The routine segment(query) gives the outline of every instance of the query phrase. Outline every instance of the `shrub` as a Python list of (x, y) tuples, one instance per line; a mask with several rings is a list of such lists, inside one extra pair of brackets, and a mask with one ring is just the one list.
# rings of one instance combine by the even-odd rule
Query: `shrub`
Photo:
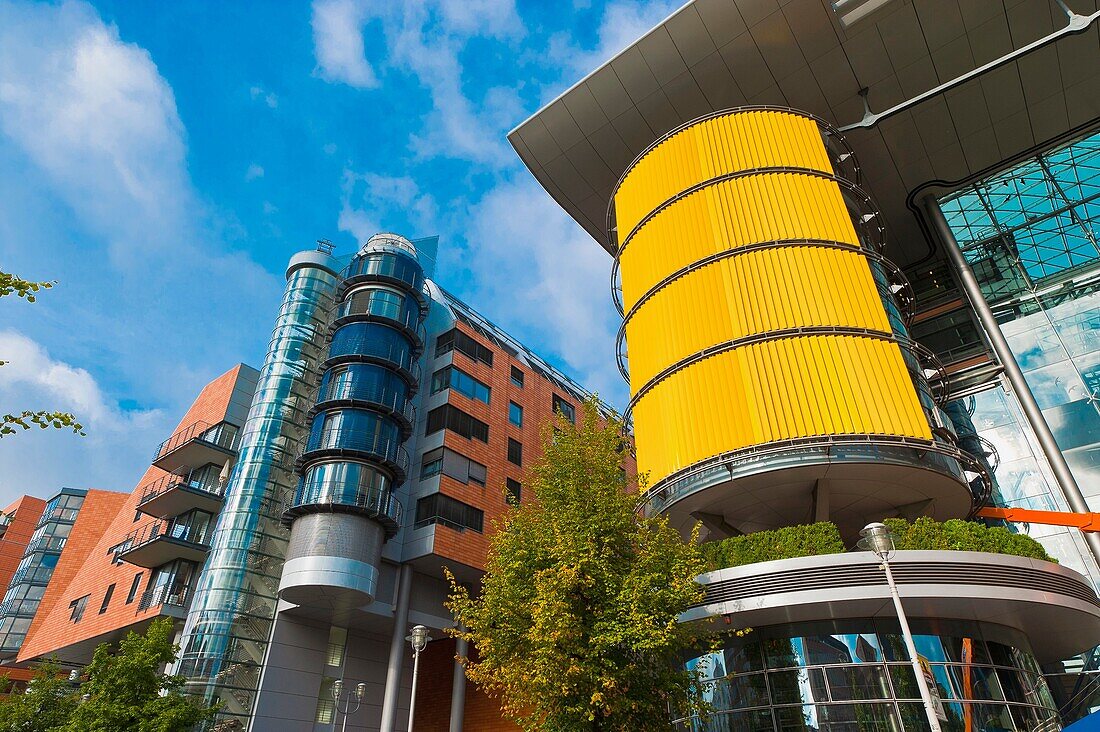
[(926, 517), (921, 517), (912, 522), (899, 518), (887, 519), (883, 521), (896, 536), (895, 542), (898, 550), (915, 549), (935, 549), (985, 552), (1018, 556), (1054, 562), (1039, 542), (1025, 535), (1014, 533), (1003, 527), (989, 527), (981, 523), (954, 519), (940, 523)]
[(844, 553), (845, 547), (837, 527), (828, 521), (812, 524), (787, 527), (774, 530), (757, 532), (703, 544), (704, 555), (712, 568), (732, 567), (780, 559), (829, 554)]

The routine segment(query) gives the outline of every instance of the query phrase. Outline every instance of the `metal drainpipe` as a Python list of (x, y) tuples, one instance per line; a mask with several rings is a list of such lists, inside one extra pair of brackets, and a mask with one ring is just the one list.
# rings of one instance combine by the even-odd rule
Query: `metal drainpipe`
[[(978, 281), (949, 226), (936, 198), (930, 194), (921, 201), (946, 253), (955, 267), (961, 284), (989, 339), (991, 345), (1002, 366), (1029, 423), (1054, 474), (1059, 487), (1071, 510), (1080, 513), (1089, 512), (1089, 507), (1056, 440), (992, 311), (982, 292)], [(1100, 563), (1100, 534), (1085, 532), (1083, 536), (1094, 558)]]
[(402, 677), (402, 668), (407, 645), (405, 639), (408, 629), (408, 620), (412, 574), (412, 567), (407, 564), (402, 564), (399, 571), (396, 603), (394, 615), (394, 624), (388, 661), (380, 728), (380, 732), (394, 732), (396, 724)]

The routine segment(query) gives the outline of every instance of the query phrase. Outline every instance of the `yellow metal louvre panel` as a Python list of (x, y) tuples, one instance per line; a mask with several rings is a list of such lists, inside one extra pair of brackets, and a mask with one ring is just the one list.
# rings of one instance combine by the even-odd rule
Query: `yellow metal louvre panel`
[(667, 276), (708, 256), (747, 245), (787, 239), (805, 239), (834, 241), (859, 247), (858, 239), (839, 187), (834, 181), (803, 174), (778, 173), (731, 179), (699, 190), (668, 206), (643, 225), (620, 256), (624, 306), (628, 309), (646, 292)]
[(642, 304), (626, 323), (632, 391), (636, 391), (667, 367), (710, 346), (756, 334), (798, 327), (831, 326), (864, 328), (890, 333), (890, 326), (866, 258), (859, 252), (842, 249), (802, 246), (758, 250), (713, 262), (666, 285)]
[(897, 343), (867, 337), (847, 336), (807, 336), (763, 342), (727, 351), (684, 368), (658, 383), (638, 401), (633, 410), (639, 472), (647, 471), (653, 485), (674, 472), (721, 453), (782, 440), (816, 436), (862, 434), (932, 438)]
[(810, 118), (786, 112), (762, 110), (732, 113), (701, 121), (682, 130), (656, 146), (635, 165), (615, 194), (616, 223), (620, 236), (624, 236), (643, 218), (663, 202), (697, 184), (723, 174), (769, 167), (800, 167), (832, 173), (832, 168), (816, 122)]

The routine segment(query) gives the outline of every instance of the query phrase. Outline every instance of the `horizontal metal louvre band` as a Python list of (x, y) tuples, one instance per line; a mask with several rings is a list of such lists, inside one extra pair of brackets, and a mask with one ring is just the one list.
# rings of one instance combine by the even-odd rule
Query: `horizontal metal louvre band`
[[(1087, 584), (1052, 572), (1038, 572), (1033, 569), (1001, 565), (997, 566), (963, 562), (894, 562), (890, 564), (897, 583), (902, 585), (929, 584), (945, 584), (991, 586), (1032, 590), (1069, 596), (1100, 607), (1096, 594)], [(857, 565), (798, 569), (714, 582), (707, 585), (704, 600), (694, 607), (775, 594), (867, 586), (885, 586), (885, 581), (878, 564), (869, 563)]]
[[(715, 253), (755, 243), (802, 238), (843, 242), (857, 248), (862, 245), (843, 191), (851, 185), (822, 173), (806, 170), (770, 170), (731, 174), (709, 181), (681, 194), (647, 217), (624, 242), (617, 255), (622, 269), (624, 302), (628, 308), (642, 294), (669, 273)], [(865, 199), (867, 195), (859, 191), (858, 197)]]
[(614, 194), (617, 222), (621, 228), (630, 229), (647, 213), (676, 193), (721, 173), (770, 167), (793, 166), (810, 168), (829, 173), (833, 171), (817, 122), (803, 115), (786, 111), (761, 109), (733, 114), (724, 114), (696, 121), (652, 145), (628, 169)]
[[(867, 261), (859, 251), (810, 247), (784, 247), (758, 250), (738, 257), (722, 259), (689, 273), (660, 291), (623, 323), (627, 341), (635, 345), (629, 351), (632, 387), (639, 388), (671, 365), (718, 343), (735, 341), (756, 334), (808, 327), (845, 327), (891, 333), (891, 326)], [(700, 303), (706, 303), (706, 317), (699, 317)]]
[(891, 334), (844, 333), (842, 329), (807, 329), (752, 338), (753, 342), (733, 347), (727, 344), (654, 382), (631, 401), (640, 471), (649, 473), (654, 483), (703, 459), (752, 446), (803, 437), (855, 434), (894, 435), (930, 440), (932, 435), (897, 342)]

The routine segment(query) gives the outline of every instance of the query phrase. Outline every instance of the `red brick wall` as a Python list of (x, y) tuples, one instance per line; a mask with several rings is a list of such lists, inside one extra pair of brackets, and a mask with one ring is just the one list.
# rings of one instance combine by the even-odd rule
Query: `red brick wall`
[[(453, 351), (453, 364), (491, 387), (490, 404), (468, 398), (451, 389), (447, 401), (489, 425), (489, 440), (487, 444), (475, 439), (467, 439), (449, 430), (444, 432), (444, 446), (487, 466), (487, 480), (484, 488), (475, 484), (464, 484), (445, 475), (440, 475), (440, 492), (484, 511), (484, 534), (469, 530), (460, 531), (436, 524), (434, 550), (439, 557), (483, 569), (493, 522), (503, 516), (509, 507), (504, 498), (507, 477), (526, 484), (525, 470), (541, 455), (541, 431), (543, 426), (555, 416), (551, 399), (555, 393), (574, 406), (579, 420), (582, 407), (576, 398), (545, 379), (473, 329), (459, 322), (457, 328), (495, 352), (492, 366), (474, 360), (457, 350)], [(509, 438), (518, 440), (523, 446), (523, 467), (518, 467), (507, 459)], [(517, 427), (509, 421), (509, 402), (514, 402), (523, 408), (523, 426)], [(512, 365), (524, 372), (524, 387), (516, 387), (510, 379)], [(632, 473), (637, 469), (633, 460), (627, 455), (627, 470)], [(418, 476), (420, 465), (413, 465), (410, 474)], [(529, 500), (530, 493), (524, 484), (523, 501)], [(426, 386), (430, 383), (431, 373), (423, 376)]]
[(3, 513), (13, 518), (0, 542), (0, 594), (6, 590), (24, 554), (30, 539), (41, 517), (46, 501), (30, 496), (24, 496), (3, 509)]
[[(417, 732), (447, 732), (449, 728), (451, 697), (454, 669), (455, 641), (450, 638), (431, 642), (421, 655), (420, 670), (420, 680), (418, 684), (416, 716), (413, 727)], [(482, 692), (473, 682), (467, 681), (465, 707), (463, 718), (464, 729), (473, 732), (514, 732), (520, 728), (510, 721), (501, 718), (499, 702)]]
[[(131, 494), (117, 494), (121, 499), (111, 510), (95, 511), (100, 527), (99, 536), (79, 551), (73, 551), (73, 538), (67, 544), (45, 597), (57, 599), (48, 612), (44, 606), (38, 612), (18, 658), (19, 662), (55, 653), (64, 660), (64, 646), (127, 628), (160, 614), (159, 605), (140, 613), (136, 611), (141, 592), (146, 588), (152, 570), (125, 563), (116, 566), (108, 549), (122, 542), (129, 533), (154, 519), (143, 514), (135, 521), (136, 507), (146, 486), (165, 475), (163, 470), (150, 466)], [(201, 392), (179, 423), (173, 435), (198, 421), (214, 424), (223, 420), (241, 367), (237, 366), (209, 383)], [(69, 602), (85, 595), (90, 595), (83, 619), (75, 625), (70, 619)], [(135, 575), (142, 572), (141, 585), (133, 603), (126, 604), (126, 598)], [(98, 611), (106, 591), (111, 583), (116, 585), (107, 611), (101, 615)], [(77, 527), (85, 521), (89, 506), (87, 500), (78, 516)]]

